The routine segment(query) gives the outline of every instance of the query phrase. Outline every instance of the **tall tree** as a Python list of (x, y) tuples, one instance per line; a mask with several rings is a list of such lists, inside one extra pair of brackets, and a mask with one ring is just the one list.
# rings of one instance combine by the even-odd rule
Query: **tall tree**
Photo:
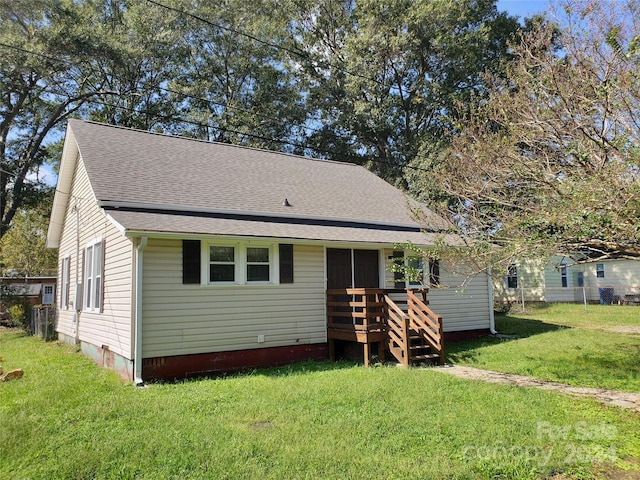
[(15, 272), (22, 276), (30, 276), (49, 275), (56, 271), (57, 257), (57, 251), (45, 247), (48, 222), (53, 195), (50, 188), (45, 194), (43, 201), (36, 207), (25, 209), (19, 209), (13, 220), (13, 226), (0, 241), (0, 265), (5, 274), (8, 270)]
[(172, 84), (173, 98), (181, 107), (180, 117), (193, 122), (192, 126), (183, 125), (183, 133), (210, 140), (253, 146), (277, 150), (293, 150), (286, 142), (298, 143), (304, 137), (305, 109), (301, 100), (303, 89), (287, 64), (286, 40), (287, 17), (273, 14), (279, 2), (268, 0), (249, 2), (243, 0), (229, 0), (215, 4), (199, 0), (177, 2), (186, 20), (183, 38), (188, 52)]
[[(539, 23), (521, 44), (513, 47), (517, 60), (508, 70), (508, 80), (494, 78), (489, 99), (460, 121), (461, 135), (453, 140), (446, 166), (437, 180), (460, 201), (448, 212), (478, 248), (496, 261), (506, 262), (518, 256), (543, 256), (557, 253), (574, 254), (582, 253), (586, 259), (616, 257), (640, 258), (640, 85), (640, 1), (626, 0), (618, 2), (564, 1), (557, 8), (561, 29), (548, 22)], [(490, 248), (497, 243), (502, 249)]]
[(99, 12), (105, 36), (110, 42), (109, 53), (94, 59), (105, 73), (104, 85), (110, 94), (100, 96), (99, 101), (89, 101), (86, 107), (90, 119), (106, 123), (145, 130), (172, 131), (179, 121), (178, 112), (182, 99), (176, 99), (169, 87), (176, 77), (182, 73), (189, 57), (189, 50), (186, 45), (185, 28), (186, 21), (177, 11), (159, 7), (152, 2), (141, 0), (103, 1)]
[(38, 169), (48, 158), (47, 139), (62, 127), (64, 119), (80, 109), (90, 98), (104, 94), (105, 77), (95, 59), (108, 54), (109, 46), (103, 35), (103, 26), (92, 2), (67, 0), (0, 0), (0, 49), (3, 55), (0, 70), (0, 238), (7, 232), (14, 216), (21, 206), (38, 195), (41, 191), (27, 177)]
[(338, 147), (348, 156), (361, 158), (362, 162), (384, 178), (404, 187), (411, 187), (405, 174), (406, 167), (414, 162), (422, 145), (440, 145), (455, 131), (450, 120), (455, 102), (463, 100), (468, 102), (484, 92), (483, 72), (500, 72), (508, 56), (508, 42), (521, 29), (516, 19), (498, 12), (494, 0), (466, 0), (454, 2), (448, 0), (379, 2), (374, 0), (354, 1), (308, 2), (294, 25), (301, 49), (308, 53), (308, 60), (303, 63), (311, 83), (307, 110), (318, 114), (318, 123), (324, 127), (311, 135), (310, 141), (320, 149), (330, 146)]

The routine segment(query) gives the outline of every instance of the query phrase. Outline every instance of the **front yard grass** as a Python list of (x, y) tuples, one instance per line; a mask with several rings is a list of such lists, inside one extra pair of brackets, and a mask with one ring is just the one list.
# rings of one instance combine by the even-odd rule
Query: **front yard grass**
[(0, 351), (5, 369), (24, 368), (24, 378), (0, 385), (0, 479), (173, 479), (226, 478), (306, 479), (329, 478), (441, 479), (510, 478), (590, 478), (595, 470), (603, 471), (599, 459), (613, 465), (640, 458), (640, 423), (637, 413), (608, 407), (587, 399), (574, 399), (546, 391), (466, 381), (426, 369), (400, 369), (392, 366), (368, 368), (347, 364), (309, 363), (224, 378), (151, 385), (139, 390), (119, 379), (115, 374), (97, 366), (70, 347), (12, 333), (0, 332)]
[(499, 333), (513, 335), (512, 339), (487, 337), (467, 342), (447, 344), (448, 358), (453, 363), (503, 372), (532, 376), (537, 378), (580, 386), (586, 386), (634, 392), (640, 392), (640, 306), (589, 305), (586, 313), (583, 305), (561, 304), (528, 306), (526, 312), (496, 316), (496, 328)]

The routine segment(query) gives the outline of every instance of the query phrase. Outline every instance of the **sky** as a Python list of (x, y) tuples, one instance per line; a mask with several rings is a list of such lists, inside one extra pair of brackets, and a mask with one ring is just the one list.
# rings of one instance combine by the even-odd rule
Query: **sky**
[(499, 11), (506, 11), (512, 15), (520, 17), (521, 20), (534, 14), (544, 11), (549, 7), (549, 0), (498, 0), (496, 4)]

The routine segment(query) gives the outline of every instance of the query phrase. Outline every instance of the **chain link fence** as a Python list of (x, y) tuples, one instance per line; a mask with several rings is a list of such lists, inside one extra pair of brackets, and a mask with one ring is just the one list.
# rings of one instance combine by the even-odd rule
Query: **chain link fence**
[(41, 306), (34, 306), (31, 310), (31, 333), (45, 340), (54, 340), (56, 335), (55, 330), (56, 309), (51, 305), (45, 305)]
[(501, 303), (506, 306), (519, 305), (524, 309), (527, 303), (571, 303), (587, 305), (591, 304), (614, 305), (631, 305), (640, 306), (640, 286), (636, 285), (605, 285), (603, 286), (559, 287), (546, 288), (540, 287), (506, 289), (495, 296), (496, 310), (500, 310)]

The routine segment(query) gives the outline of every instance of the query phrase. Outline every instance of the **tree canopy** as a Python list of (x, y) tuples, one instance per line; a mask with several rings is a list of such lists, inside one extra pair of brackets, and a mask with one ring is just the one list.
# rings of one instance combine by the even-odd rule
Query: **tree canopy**
[(460, 134), (453, 138), (437, 180), (450, 196), (446, 211), (470, 240), (476, 258), (492, 259), (503, 264), (519, 257), (544, 256), (560, 253), (584, 260), (618, 257), (640, 259), (640, 4), (634, 0), (623, 2), (564, 2), (558, 7), (559, 22), (541, 21), (512, 49), (516, 60), (508, 65), (506, 77), (489, 79), (490, 93), (487, 99), (473, 107), (459, 122)]
[(308, 60), (303, 63), (309, 83), (308, 112), (316, 112), (323, 128), (311, 134), (307, 142), (321, 150), (326, 149), (351, 159), (355, 158), (385, 179), (405, 189), (413, 189), (405, 173), (410, 168), (422, 146), (427, 144), (434, 150), (442, 146), (454, 131), (452, 120), (457, 114), (454, 105), (458, 102), (481, 98), (485, 89), (483, 75), (486, 71), (499, 75), (510, 58), (508, 44), (516, 39), (521, 28), (516, 19), (498, 11), (493, 0), (464, 0), (453, 2), (446, 0), (381, 2), (374, 0), (361, 0), (357, 2), (311, 2), (298, 12), (296, 37), (300, 48), (308, 53)]
[(356, 161), (403, 188), (415, 190), (419, 183), (405, 175), (422, 149), (440, 150), (455, 130), (455, 101), (475, 102), (485, 93), (484, 71), (500, 75), (510, 56), (508, 46), (520, 29), (516, 20), (496, 10), (495, 0), (438, 0), (385, 2), (337, 0), (260, 0), (256, 2), (229, 0), (215, 3), (199, 0), (0, 0), (0, 153), (1, 237), (7, 232), (18, 209), (36, 201), (41, 191), (36, 172), (45, 163), (56, 163), (65, 120), (71, 115), (125, 126), (248, 145), (337, 160)]
[(56, 271), (57, 259), (57, 254), (55, 250), (45, 248), (47, 228), (53, 195), (50, 189), (45, 198), (38, 206), (27, 209), (20, 208), (14, 217), (14, 225), (0, 241), (0, 271), (5, 275), (10, 272), (23, 276), (36, 276), (51, 275)]

